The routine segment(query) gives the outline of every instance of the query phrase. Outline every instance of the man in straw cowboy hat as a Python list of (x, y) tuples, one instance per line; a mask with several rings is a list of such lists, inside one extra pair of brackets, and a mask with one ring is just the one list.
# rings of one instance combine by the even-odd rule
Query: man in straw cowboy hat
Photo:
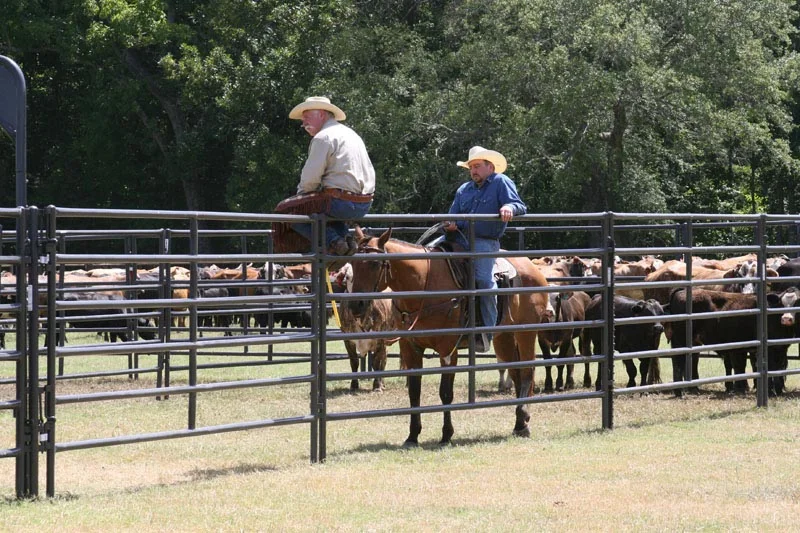
[[(337, 255), (352, 255), (356, 250), (356, 245), (344, 221), (362, 218), (370, 209), (375, 188), (375, 172), (362, 138), (350, 128), (340, 123), (346, 119), (346, 114), (326, 97), (310, 97), (290, 110), (289, 118), (302, 121), (302, 127), (312, 138), (297, 190), (298, 195), (322, 191), (327, 198), (324, 209), (320, 211), (336, 219), (327, 223), (325, 241), (329, 253)], [(295, 224), (291, 227), (310, 241), (311, 237), (311, 224)]]
[[(497, 252), (500, 248), (500, 240), (513, 216), (526, 214), (528, 208), (519, 196), (513, 181), (503, 173), (507, 167), (506, 159), (501, 153), (478, 146), (470, 148), (467, 161), (458, 161), (457, 165), (469, 170), (471, 180), (461, 185), (449, 210), (449, 214), (499, 214), (500, 221), (474, 221), (475, 240), (472, 252)], [(495, 259), (494, 257), (473, 258), (476, 289), (497, 289), (492, 271)], [(495, 327), (498, 315), (496, 295), (479, 296), (481, 315), (485, 326)], [(442, 228), (447, 232), (448, 240), (455, 240), (468, 249), (469, 221), (447, 222)], [(492, 335), (487, 335), (479, 345), (480, 352), (488, 350)]]

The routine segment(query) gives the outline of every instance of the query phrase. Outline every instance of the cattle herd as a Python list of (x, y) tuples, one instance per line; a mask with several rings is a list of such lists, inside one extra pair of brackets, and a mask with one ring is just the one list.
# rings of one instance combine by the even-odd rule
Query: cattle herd
[[(744, 392), (750, 389), (748, 381), (734, 376), (745, 373), (748, 360), (755, 369), (756, 347), (714, 348), (718, 345), (758, 340), (760, 314), (745, 311), (759, 309), (755, 281), (760, 275), (755, 254), (721, 260), (695, 258), (689, 263), (678, 260), (666, 261), (650, 256), (629, 262), (615, 257), (613, 319), (646, 318), (614, 325), (614, 347), (620, 354), (660, 350), (663, 336), (673, 349), (702, 345), (710, 346), (704, 354), (722, 358), (727, 375), (735, 378), (724, 383), (729, 392)], [(186, 328), (190, 273), (185, 267), (131, 271), (109, 268), (81, 269), (59, 274), (59, 303), (65, 305), (57, 324), (106, 334), (110, 341), (154, 340), (166, 329)], [(198, 269), (198, 299), (207, 301), (197, 307), (200, 336), (211, 332), (233, 335), (239, 327), (246, 332), (289, 331), (313, 326), (308, 298), (292, 302), (291, 297), (310, 293), (311, 266), (267, 264), (258, 268), (243, 265), (238, 268), (203, 267)], [(576, 290), (583, 284), (597, 283), (602, 273), (600, 261), (568, 256), (531, 259), (555, 289), (550, 295), (550, 321), (560, 327), (540, 332), (538, 343), (544, 359), (595, 355), (603, 353), (603, 330), (599, 327), (568, 327), (573, 324), (602, 320), (606, 307), (598, 287)], [(784, 310), (766, 315), (766, 335), (770, 340), (800, 338), (795, 313), (799, 293), (800, 260), (776, 256), (765, 263), (768, 308)], [(347, 300), (336, 315), (343, 333), (401, 330), (390, 294), (380, 300)], [(386, 369), (388, 339), (346, 340), (345, 344), (353, 373), (364, 359), (372, 370)], [(642, 357), (638, 369), (632, 359), (624, 359), (628, 388), (661, 382), (659, 358)], [(555, 383), (550, 365), (545, 368), (544, 393), (575, 388), (572, 365), (558, 365)], [(671, 356), (673, 381), (698, 377), (698, 354)], [(788, 368), (788, 344), (768, 346), (767, 359), (770, 371)], [(352, 282), (352, 268), (347, 263), (329, 276), (333, 292), (344, 292)], [(3, 303), (13, 302), (16, 278), (8, 271), (1, 276)], [(671, 315), (699, 314), (740, 310), (731, 316), (693, 319), (689, 330), (686, 320), (665, 318)], [(236, 297), (282, 295), (280, 304), (242, 304)], [(599, 388), (602, 372), (597, 370), (593, 386), (589, 363), (585, 364), (582, 386)], [(168, 306), (123, 305), (118, 302), (134, 300), (172, 300)], [(785, 378), (769, 379), (769, 393), (777, 396), (785, 391)], [(43, 323), (47, 322), (45, 293), (40, 292), (39, 305)], [(382, 390), (384, 381), (376, 377), (372, 390)], [(702, 282), (691, 286), (689, 300), (686, 279)], [(358, 379), (351, 381), (351, 390), (359, 389)]]

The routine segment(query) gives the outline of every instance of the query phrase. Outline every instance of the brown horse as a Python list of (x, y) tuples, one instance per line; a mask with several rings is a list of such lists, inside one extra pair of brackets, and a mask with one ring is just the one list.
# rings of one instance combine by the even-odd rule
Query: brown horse
[[(420, 291), (456, 291), (457, 287), (445, 260), (432, 257), (417, 259), (392, 259), (392, 254), (426, 253), (432, 251), (424, 247), (391, 238), (391, 229), (376, 237), (365, 236), (357, 226), (356, 235), (359, 245), (359, 253), (376, 254), (374, 260), (353, 261), (353, 292), (380, 292), (388, 286), (395, 292)], [(414, 330), (455, 328), (465, 328), (463, 299), (444, 296), (440, 298), (413, 298), (392, 300), (401, 321), (399, 329)], [(456, 367), (460, 334), (400, 338), (401, 368), (422, 369), (424, 350), (431, 349), (438, 353), (442, 367)], [(548, 293), (514, 294), (510, 299), (509, 311), (503, 319), (502, 324), (536, 324), (542, 322), (547, 313)], [(498, 360), (504, 362), (535, 360), (536, 331), (531, 331), (495, 334), (494, 347)], [(524, 287), (546, 287), (547, 283), (543, 275), (526, 257), (508, 258), (517, 270)], [(510, 369), (517, 398), (530, 396), (533, 388), (533, 368)], [(529, 415), (524, 404), (516, 407), (516, 420), (513, 433), (518, 436), (530, 437)], [(454, 372), (441, 374), (439, 393), (443, 406), (453, 402)], [(409, 435), (403, 446), (408, 447), (418, 446), (418, 437), (422, 428), (420, 414), (411, 414)], [(411, 408), (420, 406), (421, 376), (411, 376), (408, 380), (408, 391)], [(449, 443), (454, 433), (450, 411), (445, 411), (440, 445)], [(363, 304), (351, 301), (355, 308)]]

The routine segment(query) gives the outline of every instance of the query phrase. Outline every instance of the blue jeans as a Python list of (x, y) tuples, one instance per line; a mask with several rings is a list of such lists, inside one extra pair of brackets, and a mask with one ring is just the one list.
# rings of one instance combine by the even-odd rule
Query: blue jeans
[[(496, 289), (497, 286), (492, 273), (496, 257), (484, 257), (482, 258), (474, 258), (473, 262), (475, 270), (475, 281), (476, 289)], [(498, 313), (497, 308), (497, 300), (496, 295), (479, 296), (481, 314), (484, 322), (484, 326), (493, 327), (496, 325)], [(500, 248), (499, 240), (495, 239), (486, 239), (476, 238), (473, 249), (474, 252), (497, 252)]]
[[(367, 214), (373, 202), (355, 202), (344, 200), (337, 198), (332, 198), (329, 209), (325, 214), (339, 220), (329, 220), (326, 226), (326, 232), (325, 241), (326, 247), (330, 246), (332, 242), (347, 236), (349, 231), (345, 221), (361, 219)], [(311, 242), (312, 230), (311, 224), (304, 223), (302, 224), (292, 224), (292, 229), (303, 236)]]

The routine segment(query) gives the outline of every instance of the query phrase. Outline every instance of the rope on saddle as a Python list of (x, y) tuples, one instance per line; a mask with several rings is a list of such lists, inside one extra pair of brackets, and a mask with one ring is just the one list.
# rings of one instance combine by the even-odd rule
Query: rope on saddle
[(421, 245), (425, 245), (430, 237), (438, 232), (444, 227), (445, 223), (443, 222), (438, 222), (432, 226), (421, 235), (414, 244)]

